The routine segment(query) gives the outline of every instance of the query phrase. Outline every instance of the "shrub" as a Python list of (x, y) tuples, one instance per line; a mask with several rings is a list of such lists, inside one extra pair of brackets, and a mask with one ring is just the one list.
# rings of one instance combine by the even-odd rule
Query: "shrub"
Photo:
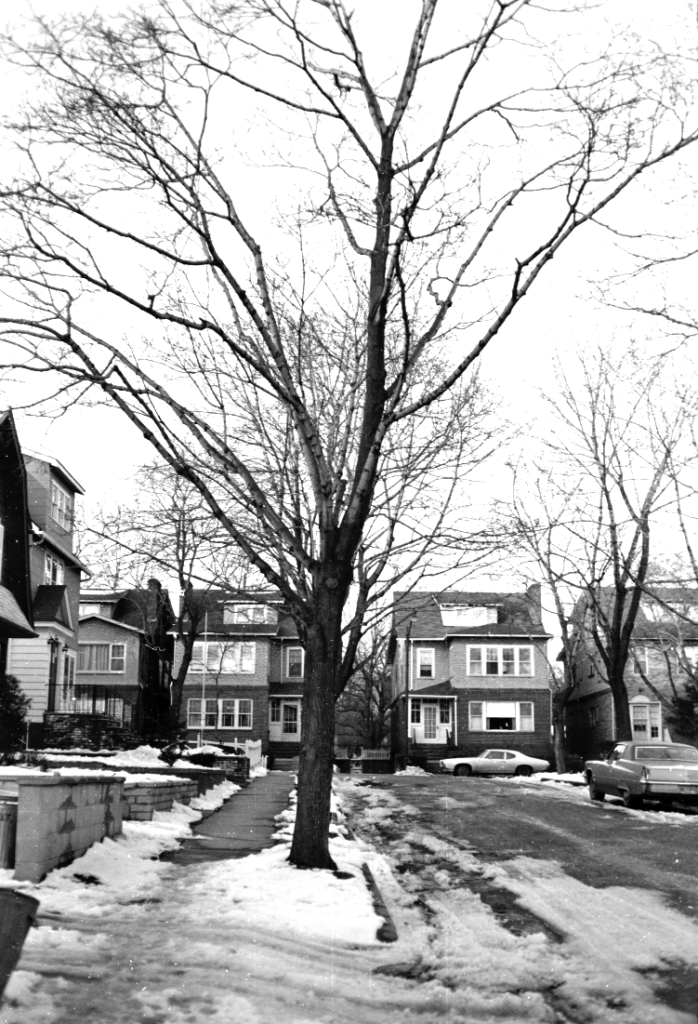
[(0, 676), (0, 751), (10, 752), (24, 749), (25, 743), (26, 715), (31, 702), (22, 692), (19, 681), (13, 676), (9, 675)]

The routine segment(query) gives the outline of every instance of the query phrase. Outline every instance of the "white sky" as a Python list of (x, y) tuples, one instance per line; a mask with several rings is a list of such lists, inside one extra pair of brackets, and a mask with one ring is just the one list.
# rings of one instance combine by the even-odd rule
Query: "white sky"
[[(628, 325), (628, 318), (596, 305), (586, 278), (603, 276), (604, 270), (618, 267), (624, 261), (609, 237), (603, 238), (597, 229), (585, 229), (567, 250), (555, 259), (514, 317), (490, 347), (481, 361), (486, 375), (496, 381), (505, 413), (528, 428), (540, 410), (535, 389), (552, 387), (554, 357), (564, 355), (576, 346), (607, 337), (609, 344), (624, 344), (626, 333), (613, 337), (615, 330)], [(18, 414), (20, 437), (26, 447), (43, 450), (58, 457), (86, 489), (85, 512), (99, 504), (112, 504), (128, 495), (128, 479), (136, 466), (151, 460), (153, 452), (120, 414), (106, 410), (89, 410), (73, 407), (57, 422)], [(654, 0), (611, 0), (602, 7), (604, 15), (621, 20), (631, 11), (635, 29), (651, 35), (665, 31), (675, 17), (693, 16), (694, 2), (670, 0), (661, 5), (661, 21)], [(357, 19), (370, 18), (378, 40), (395, 25), (395, 11), (400, 10), (399, 24), (408, 24), (404, 0), (356, 0)], [(121, 0), (84, 3), (79, 0), (34, 0), (31, 6), (36, 13), (56, 16), (61, 12), (98, 9), (108, 14), (126, 9)], [(4, 96), (2, 107), (6, 110), (28, 84), (1, 68), (0, 94)], [(633, 204), (619, 210), (623, 223), (636, 229), (645, 218), (655, 227), (659, 207), (636, 210)], [(21, 402), (23, 394), (8, 389), (3, 400), (10, 404)], [(663, 184), (662, 196), (683, 187), (668, 180)], [(258, 195), (251, 194), (249, 203), (263, 202), (262, 185)], [(634, 330), (642, 336), (647, 328), (638, 322)], [(508, 479), (504, 473), (490, 478), (503, 483)], [(692, 278), (689, 265), (685, 269), (687, 279)]]

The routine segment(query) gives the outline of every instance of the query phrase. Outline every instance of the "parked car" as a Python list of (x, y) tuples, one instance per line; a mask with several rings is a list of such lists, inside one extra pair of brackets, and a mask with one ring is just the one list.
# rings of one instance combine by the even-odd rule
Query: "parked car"
[(443, 771), (451, 772), (457, 776), (465, 776), (473, 774), (508, 774), (520, 776), (529, 776), (534, 772), (548, 771), (550, 765), (548, 761), (531, 757), (515, 750), (489, 749), (474, 757), (456, 757), (446, 758), (440, 761), (440, 766)]
[(586, 762), (585, 771), (590, 797), (594, 801), (603, 801), (607, 794), (621, 797), (626, 807), (640, 808), (646, 799), (654, 799), (669, 805), (675, 798), (698, 803), (698, 749), (690, 745), (666, 742), (656, 743), (634, 741), (617, 743), (606, 758)]

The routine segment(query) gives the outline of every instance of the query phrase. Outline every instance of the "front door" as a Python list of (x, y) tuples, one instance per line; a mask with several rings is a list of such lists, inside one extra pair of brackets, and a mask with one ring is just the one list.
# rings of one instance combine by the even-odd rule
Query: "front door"
[(301, 703), (299, 699), (271, 698), (269, 708), (269, 740), (274, 741), (298, 742), (300, 738), (301, 716)]

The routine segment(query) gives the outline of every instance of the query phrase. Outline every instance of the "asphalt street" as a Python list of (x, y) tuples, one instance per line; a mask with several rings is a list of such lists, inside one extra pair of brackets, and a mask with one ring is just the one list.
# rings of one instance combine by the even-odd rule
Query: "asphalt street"
[[(500, 861), (520, 856), (556, 861), (573, 877), (592, 887), (627, 886), (660, 892), (674, 908), (691, 917), (698, 918), (698, 816), (695, 809), (684, 809), (675, 804), (670, 820), (650, 808), (640, 813), (625, 810), (609, 797), (604, 804), (592, 804), (584, 790), (581, 802), (563, 799), (537, 784), (484, 778), (437, 776), (375, 776), (365, 782), (391, 790), (397, 798), (420, 809), (420, 827), (443, 839), (467, 844), (482, 861)], [(410, 828), (412, 823), (394, 818), (389, 829)], [(448, 796), (447, 806), (438, 800)]]

